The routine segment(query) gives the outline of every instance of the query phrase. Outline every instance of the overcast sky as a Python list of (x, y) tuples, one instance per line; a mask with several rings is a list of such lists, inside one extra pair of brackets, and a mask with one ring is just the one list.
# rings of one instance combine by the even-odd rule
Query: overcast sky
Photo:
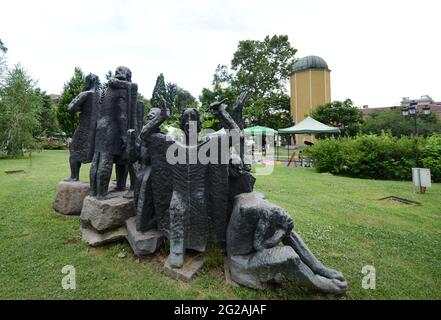
[(397, 104), (403, 96), (417, 97), (429, 93), (436, 101), (441, 101), (441, 1), (372, 0), (348, 1), (344, 0), (230, 1), (169, 1), (165, 0), (147, 1), (61, 1), (28, 1), (2, 1), (0, 8), (0, 37), (8, 48), (8, 64), (21, 63), (38, 82), (40, 87), (50, 93), (60, 93), (64, 83), (72, 76), (74, 66), (80, 66), (85, 73), (94, 72), (102, 78), (108, 70), (124, 65), (130, 68), (142, 94), (150, 98), (157, 75), (162, 72), (166, 80), (174, 82), (199, 97), (203, 87), (210, 87), (216, 65), (230, 62), (239, 40), (248, 39), (263, 39), (265, 35), (288, 34), (291, 43), (298, 51), (296, 56), (319, 55), (327, 61), (331, 71), (332, 100), (352, 98), (356, 104), (376, 107)]

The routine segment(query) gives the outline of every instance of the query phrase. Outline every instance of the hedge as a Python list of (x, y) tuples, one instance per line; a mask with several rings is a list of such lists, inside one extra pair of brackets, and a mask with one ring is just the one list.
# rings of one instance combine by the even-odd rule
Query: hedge
[(435, 182), (441, 182), (441, 135), (435, 135), (426, 139), (422, 137), (405, 137), (397, 138), (387, 134), (380, 135), (359, 135), (355, 137), (331, 138), (320, 140), (313, 146), (306, 148), (305, 151), (314, 162), (314, 166), (318, 172), (329, 172), (335, 174), (361, 178), (385, 179), (398, 180), (408, 180), (412, 178), (412, 167), (423, 167), (431, 169), (432, 179)]

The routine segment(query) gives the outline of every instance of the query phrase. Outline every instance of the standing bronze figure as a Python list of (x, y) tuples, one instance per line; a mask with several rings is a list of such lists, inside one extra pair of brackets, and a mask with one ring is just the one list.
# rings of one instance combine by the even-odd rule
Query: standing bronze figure
[(80, 168), (82, 163), (89, 163), (92, 161), (94, 152), (97, 112), (98, 104), (100, 96), (99, 87), (99, 77), (91, 73), (86, 77), (85, 91), (80, 93), (68, 106), (68, 112), (72, 113), (79, 112), (79, 124), (72, 138), (72, 141), (69, 147), (70, 153), (69, 161), (71, 172), (71, 176), (64, 181), (79, 181)]

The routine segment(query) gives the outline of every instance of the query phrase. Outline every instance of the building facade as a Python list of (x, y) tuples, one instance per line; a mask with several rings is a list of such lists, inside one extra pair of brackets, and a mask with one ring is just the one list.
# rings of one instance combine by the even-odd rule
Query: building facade
[[(293, 66), (292, 72), (290, 76), (291, 108), (291, 113), (294, 123), (297, 124), (310, 115), (318, 106), (331, 102), (331, 87), (330, 70), (325, 60), (317, 56), (308, 56), (298, 60)], [(310, 141), (314, 140), (313, 136), (301, 135), (296, 135), (295, 139), (297, 144), (303, 144), (305, 140)]]
[(435, 114), (441, 121), (441, 102), (437, 102), (432, 99), (429, 95), (424, 95), (420, 98), (414, 99), (410, 99), (407, 97), (403, 98), (399, 106), (385, 107), (377, 107), (373, 108), (368, 106), (367, 105), (363, 106), (362, 112), (364, 117), (366, 117), (373, 112), (378, 111), (388, 111), (393, 110), (397, 108), (401, 108), (409, 105), (412, 100), (417, 102), (417, 112), (423, 112), (423, 107), (428, 106), (433, 114)]

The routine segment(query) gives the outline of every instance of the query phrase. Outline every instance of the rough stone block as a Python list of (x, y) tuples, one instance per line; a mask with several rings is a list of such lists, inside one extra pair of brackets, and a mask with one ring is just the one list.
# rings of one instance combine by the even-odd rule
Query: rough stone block
[(116, 229), (103, 233), (99, 233), (91, 227), (85, 225), (81, 225), (80, 229), (82, 234), (82, 239), (91, 246), (97, 246), (116, 241), (123, 239), (127, 236), (127, 231), (125, 226), (120, 227)]
[(172, 278), (183, 281), (190, 282), (194, 277), (198, 270), (203, 266), (204, 262), (203, 258), (196, 257), (192, 258), (187, 256), (186, 257), (184, 265), (180, 268), (173, 268), (170, 264), (170, 255), (166, 261), (164, 265), (164, 270), (166, 274)]
[(136, 229), (136, 217), (132, 217), (126, 221), (127, 235), (127, 239), (135, 255), (139, 256), (153, 254), (161, 245), (163, 243), (164, 237), (162, 233), (156, 230), (151, 230), (144, 232), (138, 232)]
[(98, 199), (94, 197), (88, 196), (84, 199), (83, 207), (80, 218), (84, 222), (88, 223), (96, 230), (101, 233), (117, 228), (121, 226), (125, 226), (125, 221), (129, 218), (135, 215), (134, 200), (122, 197), (126, 192), (115, 192), (110, 197), (103, 199)]
[(226, 283), (231, 286), (236, 287), (240, 287), (240, 285), (232, 280), (231, 278), (231, 274), (229, 264), (228, 258), (226, 257), (225, 256), (224, 263), (224, 272)]
[(78, 181), (74, 182), (61, 181), (58, 185), (56, 194), (54, 199), (53, 208), (56, 212), (66, 215), (80, 215), (83, 206), (83, 202), (85, 198), (89, 193), (89, 183), (83, 182)]

